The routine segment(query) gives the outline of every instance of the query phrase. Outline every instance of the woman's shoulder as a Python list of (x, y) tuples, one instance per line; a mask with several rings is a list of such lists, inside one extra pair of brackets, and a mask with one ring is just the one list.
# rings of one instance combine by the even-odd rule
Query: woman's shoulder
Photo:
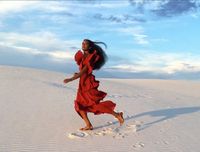
[(74, 58), (78, 65), (80, 64), (83, 57), (83, 54), (81, 50), (79, 50), (75, 53)]

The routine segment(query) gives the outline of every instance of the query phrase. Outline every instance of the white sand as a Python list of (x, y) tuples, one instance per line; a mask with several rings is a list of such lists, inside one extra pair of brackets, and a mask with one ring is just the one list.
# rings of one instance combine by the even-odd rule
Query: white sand
[(94, 127), (93, 131), (80, 132), (76, 130), (85, 125), (74, 109), (74, 101), (78, 84), (78, 80), (71, 82), (66, 85), (63, 85), (64, 74), (46, 71), (32, 69), (4, 66), (0, 66), (0, 134), (0, 152), (89, 152), (120, 152), (124, 151), (157, 152), (198, 152), (200, 148), (200, 87), (200, 82), (196, 81), (160, 80), (139, 80), (131, 79), (127, 80), (119, 79), (97, 79), (101, 81), (99, 89), (108, 93), (105, 99), (110, 99), (117, 103), (116, 111), (124, 111), (125, 122), (123, 126), (119, 127), (118, 121), (110, 115), (104, 114), (96, 116), (91, 113), (88, 115)]

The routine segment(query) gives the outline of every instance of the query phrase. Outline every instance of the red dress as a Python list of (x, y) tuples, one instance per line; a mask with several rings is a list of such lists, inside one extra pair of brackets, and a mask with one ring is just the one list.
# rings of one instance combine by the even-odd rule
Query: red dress
[(79, 70), (81, 71), (85, 64), (88, 68), (88, 70), (84, 73), (82, 75), (79, 80), (79, 87), (77, 93), (76, 100), (74, 100), (75, 105), (75, 109), (77, 113), (81, 116), (79, 112), (79, 110), (82, 110), (86, 112), (91, 112), (95, 114), (112, 113), (116, 105), (116, 104), (109, 100), (103, 101), (102, 101), (107, 94), (105, 92), (98, 90), (99, 85), (99, 81), (97, 80), (95, 80), (95, 76), (92, 74), (93, 68), (94, 63), (99, 59), (99, 55), (97, 54), (96, 50), (91, 54), (90, 54), (85, 58), (83, 57), (83, 53), (79, 50), (75, 55), (75, 60), (79, 66)]

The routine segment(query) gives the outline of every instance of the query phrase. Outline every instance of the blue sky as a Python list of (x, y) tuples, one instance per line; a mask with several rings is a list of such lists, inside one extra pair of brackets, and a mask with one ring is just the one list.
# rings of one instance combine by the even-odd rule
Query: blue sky
[(93, 0), (84, 1), (79, 0), (67, 1), (0, 1), (0, 64), (4, 65), (25, 66), (63, 72), (69, 74), (78, 70), (73, 58), (76, 51), (81, 48), (81, 41), (86, 38), (96, 41), (104, 41), (109, 46), (105, 50), (109, 58), (107, 62), (100, 71), (96, 71), (96, 75), (100, 77), (137, 78), (187, 79), (200, 79), (200, 47), (199, 43), (200, 37), (200, 32), (199, 28), (200, 22), (200, 15), (199, 13), (200, 1), (188, 0), (167, 0), (163, 1), (145, 0), (120, 0), (116, 1), (112, 0)]

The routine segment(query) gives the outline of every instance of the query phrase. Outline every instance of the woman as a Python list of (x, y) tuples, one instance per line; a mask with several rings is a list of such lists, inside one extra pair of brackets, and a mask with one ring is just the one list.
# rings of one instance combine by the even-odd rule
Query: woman
[(74, 57), (76, 62), (79, 66), (80, 73), (74, 73), (73, 77), (64, 79), (64, 83), (67, 83), (76, 79), (79, 78), (79, 86), (76, 99), (74, 102), (75, 104), (75, 109), (76, 111), (81, 117), (84, 121), (86, 125), (86, 127), (82, 128), (79, 129), (82, 130), (90, 130), (94, 129), (87, 115), (88, 112), (91, 112), (97, 115), (97, 114), (101, 114), (105, 113), (110, 114), (117, 118), (121, 126), (124, 122), (123, 113), (121, 112), (118, 113), (114, 111), (116, 104), (109, 100), (99, 102), (108, 94), (104, 92), (99, 90), (98, 89), (99, 85), (99, 81), (95, 80), (95, 76), (92, 73), (93, 70), (97, 70), (101, 68), (105, 63), (107, 59), (107, 57), (105, 53), (102, 48), (98, 45), (96, 44), (100, 43), (104, 44), (106, 47), (105, 43), (101, 42), (94, 42), (88, 39), (84, 39), (82, 43), (82, 49), (84, 53), (82, 53), (79, 49), (75, 55)]

